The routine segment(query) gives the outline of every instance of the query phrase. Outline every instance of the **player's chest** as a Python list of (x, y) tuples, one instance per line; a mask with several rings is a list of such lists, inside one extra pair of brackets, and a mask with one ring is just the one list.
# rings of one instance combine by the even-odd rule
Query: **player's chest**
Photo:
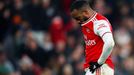
[(86, 39), (92, 39), (96, 38), (96, 33), (95, 35), (93, 27), (82, 26), (84, 27), (82, 27), (82, 32), (85, 40)]

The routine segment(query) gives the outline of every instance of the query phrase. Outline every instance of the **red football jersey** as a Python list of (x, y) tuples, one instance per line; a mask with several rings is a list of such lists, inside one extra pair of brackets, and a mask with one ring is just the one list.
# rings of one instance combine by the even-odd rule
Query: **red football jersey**
[[(84, 36), (85, 44), (86, 42), (85, 51), (85, 61), (84, 68), (88, 68), (90, 66), (89, 63), (92, 62), (97, 62), (102, 52), (104, 43), (102, 39), (103, 35), (105, 35), (105, 34), (110, 32), (111, 33), (112, 33), (112, 29), (111, 25), (107, 19), (108, 18), (106, 18), (103, 16), (95, 12), (85, 23), (81, 25), (82, 29), (82, 32)], [(111, 59), (111, 54), (107, 59), (105, 63), (107, 64), (112, 68), (114, 68), (114, 66)]]

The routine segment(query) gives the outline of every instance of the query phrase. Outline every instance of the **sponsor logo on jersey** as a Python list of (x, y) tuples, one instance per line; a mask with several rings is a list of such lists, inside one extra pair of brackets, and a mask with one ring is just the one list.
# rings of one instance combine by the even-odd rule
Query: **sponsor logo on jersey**
[(96, 29), (98, 30), (102, 28), (108, 27), (104, 24), (100, 24), (98, 28)]
[(91, 45), (95, 45), (96, 43), (97, 42), (93, 39), (94, 40), (89, 40), (85, 34), (84, 37), (86, 45), (90, 46)]
[(86, 45), (91, 46), (92, 45), (96, 45), (96, 44), (95, 40), (87, 40), (85, 41)]

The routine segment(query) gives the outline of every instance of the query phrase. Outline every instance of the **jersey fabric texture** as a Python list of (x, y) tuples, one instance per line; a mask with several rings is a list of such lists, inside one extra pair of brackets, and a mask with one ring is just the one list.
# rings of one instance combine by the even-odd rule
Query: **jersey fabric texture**
[[(106, 18), (100, 14), (99, 14), (95, 12), (85, 23), (81, 25), (82, 29), (82, 31), (86, 45), (85, 48), (85, 58), (86, 56), (85, 60), (84, 69), (85, 69), (91, 66), (88, 64), (91, 62), (97, 62), (102, 52), (104, 43), (102, 39), (103, 36), (107, 33), (112, 33), (112, 29), (111, 25), (107, 19), (108, 18)], [(110, 67), (113, 69), (114, 69), (114, 66), (111, 59), (111, 55), (106, 59), (105, 63)]]

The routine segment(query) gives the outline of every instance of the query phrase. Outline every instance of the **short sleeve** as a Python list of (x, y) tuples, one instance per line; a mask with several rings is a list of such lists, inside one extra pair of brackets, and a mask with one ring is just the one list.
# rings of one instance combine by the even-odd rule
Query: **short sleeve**
[(100, 21), (95, 21), (94, 24), (94, 33), (99, 36), (102, 37), (103, 37), (104, 34), (108, 33), (112, 33), (111, 29), (110, 24), (108, 21), (102, 20), (98, 20)]

